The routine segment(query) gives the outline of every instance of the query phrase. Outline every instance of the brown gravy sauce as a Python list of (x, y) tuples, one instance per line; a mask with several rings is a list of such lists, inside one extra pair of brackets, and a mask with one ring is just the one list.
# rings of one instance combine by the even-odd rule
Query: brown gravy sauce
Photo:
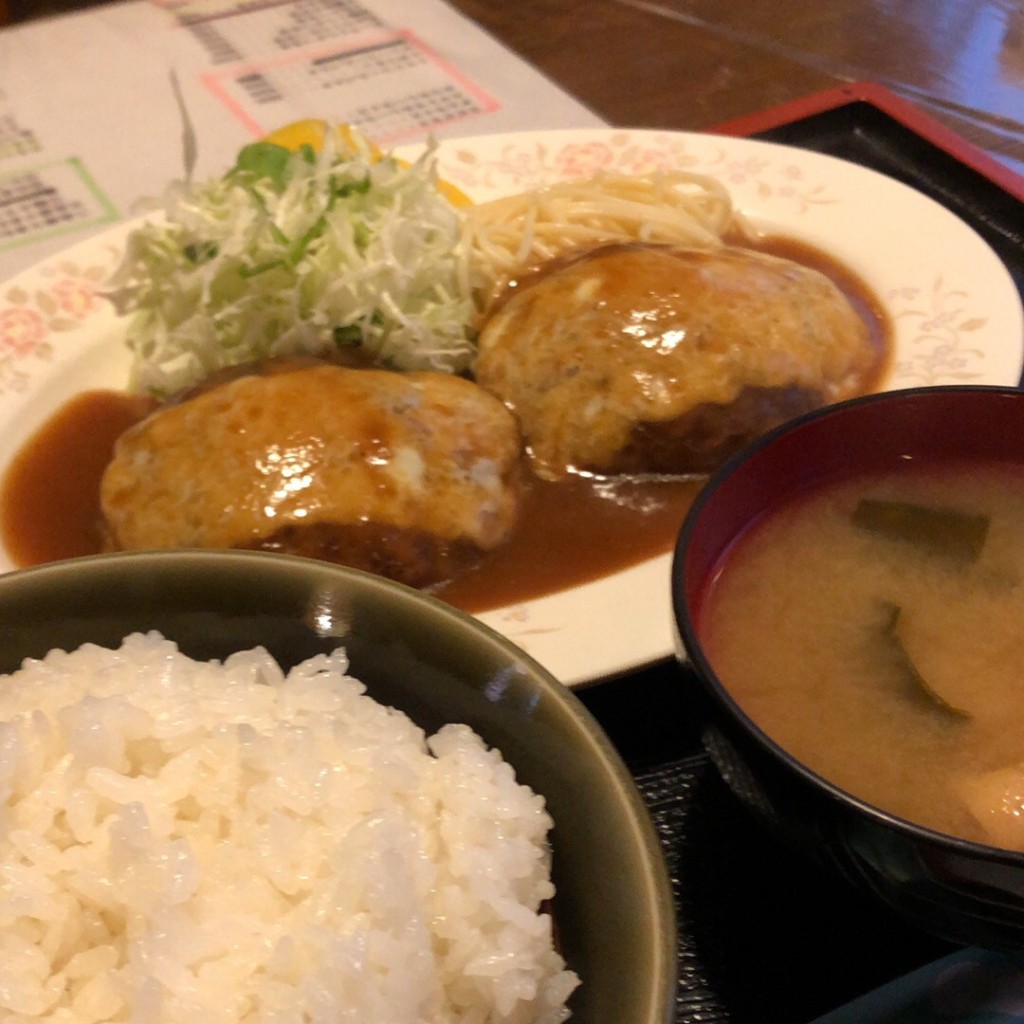
[[(513, 539), (474, 571), (445, 585), (437, 595), (471, 613), (511, 605), (594, 580), (668, 551), (703, 480), (680, 478), (630, 478), (603, 480), (574, 477), (555, 483), (530, 479), (519, 528)], [(61, 407), (19, 451), (0, 485), (0, 540), (16, 565), (23, 567), (100, 552), (104, 544), (98, 486), (118, 436), (155, 407), (151, 400), (106, 390), (81, 393)], [(882, 376), (891, 357), (891, 330), (879, 302), (856, 275), (819, 250), (788, 238), (761, 238), (742, 242), (752, 248), (782, 256), (824, 272), (841, 288), (867, 323), (879, 354), (877, 368), (864, 389), (869, 391)]]
[(152, 400), (115, 391), (87, 391), (69, 400), (24, 444), (10, 464), (0, 490), (0, 539), (15, 564), (22, 567), (100, 552), (103, 543), (99, 485), (103, 473), (110, 460), (117, 437), (155, 407)]

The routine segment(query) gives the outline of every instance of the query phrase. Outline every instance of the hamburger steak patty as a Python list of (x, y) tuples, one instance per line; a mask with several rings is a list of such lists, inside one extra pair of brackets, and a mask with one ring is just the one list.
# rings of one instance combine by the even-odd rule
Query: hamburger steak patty
[(794, 415), (860, 392), (877, 368), (879, 354), (864, 320), (839, 288), (823, 273), (789, 260), (744, 248), (702, 250), (640, 244), (608, 245), (563, 263), (514, 289), (482, 326), (475, 372), (478, 382), (502, 399), (518, 418), (537, 474), (554, 480), (569, 471), (687, 473), (708, 471), (745, 443)]
[(474, 563), (480, 554), (505, 542), (514, 527), (519, 509), (522, 444), (513, 415), (496, 399), (472, 382), (437, 372), (400, 373), (323, 364), (264, 375), (245, 375), (159, 410), (121, 436), (101, 482), (101, 502), (110, 548), (261, 548), (322, 558), (362, 568), (420, 587), (446, 580)]

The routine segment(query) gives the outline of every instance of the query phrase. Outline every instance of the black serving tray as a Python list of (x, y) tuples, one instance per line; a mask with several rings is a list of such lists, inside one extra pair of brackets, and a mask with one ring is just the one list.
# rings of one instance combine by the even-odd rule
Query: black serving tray
[(763, 829), (727, 790), (703, 752), (700, 740), (701, 722), (695, 699), (696, 683), (687, 668), (668, 662), (578, 691), (578, 695), (600, 721), (626, 761), (651, 812), (669, 867), (676, 903), (679, 930), (677, 1024), (806, 1024), (824, 1013), (954, 950), (953, 946), (918, 931), (839, 877), (792, 854)]
[[(671, 871), (679, 925), (677, 1024), (803, 1024), (956, 949), (908, 925), (886, 907), (827, 870), (799, 859), (760, 827), (727, 790), (703, 752), (695, 681), (686, 667), (667, 662), (577, 691), (625, 758), (650, 809)], [(838, 156), (896, 178), (945, 205), (980, 233), (1004, 261), (1024, 297), (1024, 180), (877, 85), (859, 83), (715, 128), (721, 133), (755, 137)]]

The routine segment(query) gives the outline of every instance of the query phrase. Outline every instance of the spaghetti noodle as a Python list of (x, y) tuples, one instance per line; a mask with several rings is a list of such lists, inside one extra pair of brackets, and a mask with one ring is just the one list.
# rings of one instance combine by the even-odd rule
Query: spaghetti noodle
[(565, 253), (617, 241), (637, 241), (675, 244), (708, 249), (720, 247), (727, 232), (737, 224), (731, 197), (723, 184), (710, 177), (682, 171), (665, 171), (646, 177), (607, 173), (568, 181), (479, 204), (466, 210), (462, 243), (468, 255), (469, 285), (485, 309), (511, 279)]

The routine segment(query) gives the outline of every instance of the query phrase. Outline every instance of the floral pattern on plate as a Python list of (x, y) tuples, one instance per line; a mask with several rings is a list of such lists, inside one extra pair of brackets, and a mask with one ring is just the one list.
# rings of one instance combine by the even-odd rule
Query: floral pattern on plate
[(756, 154), (735, 155), (730, 144), (708, 145), (709, 136), (690, 137), (667, 133), (642, 133), (614, 130), (603, 137), (549, 142), (539, 137), (515, 138), (501, 145), (494, 154), (483, 155), (474, 143), (453, 144), (443, 157), (443, 175), (467, 191), (504, 193), (540, 187), (547, 183), (609, 172), (641, 176), (669, 170), (680, 170), (717, 177), (727, 187), (741, 184), (754, 187), (763, 200), (781, 201), (797, 212), (804, 212), (816, 205), (837, 202), (826, 181), (809, 179), (799, 160), (778, 162)]
[(60, 345), (63, 337), (72, 337), (90, 318), (110, 308), (101, 291), (117, 263), (117, 250), (109, 249), (104, 260), (102, 250), (89, 254), (96, 261), (80, 264), (65, 257), (38, 266), (33, 273), (17, 279), (0, 290), (0, 397), (9, 392), (22, 392), (29, 388), (33, 374), (52, 362), (56, 346)]
[(949, 382), (970, 383), (979, 380), (986, 355), (985, 346), (974, 339), (989, 323), (989, 317), (977, 315), (972, 306), (970, 294), (961, 288), (951, 286), (939, 277), (929, 288), (901, 288), (890, 293), (888, 305), (894, 320), (909, 325), (907, 341), (900, 349), (891, 372), (908, 386), (928, 386)]

